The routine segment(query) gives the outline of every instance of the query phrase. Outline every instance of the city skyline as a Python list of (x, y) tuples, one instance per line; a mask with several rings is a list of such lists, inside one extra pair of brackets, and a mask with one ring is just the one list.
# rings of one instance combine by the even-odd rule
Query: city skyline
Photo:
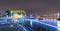
[(60, 12), (60, 0), (45, 0), (47, 1), (43, 0), (0, 0), (0, 10), (4, 10), (2, 11), (6, 10), (11, 9), (24, 9), (27, 13), (28, 14), (39, 14), (37, 15), (41, 14), (39, 15), (43, 14), (47, 14)]

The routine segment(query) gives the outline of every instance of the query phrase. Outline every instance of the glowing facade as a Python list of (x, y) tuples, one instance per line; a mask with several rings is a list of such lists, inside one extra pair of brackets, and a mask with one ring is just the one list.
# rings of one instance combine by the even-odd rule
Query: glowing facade
[(12, 17), (16, 18), (14, 17), (18, 18), (16, 17), (21, 17), (25, 16), (26, 12), (23, 10), (11, 10), (10, 12)]
[(23, 18), (26, 14), (27, 13), (23, 10), (11, 10), (7, 11), (8, 15), (9, 16), (13, 18), (14, 18), (15, 22), (19, 22), (20, 20), (20, 22), (24, 20), (20, 19)]

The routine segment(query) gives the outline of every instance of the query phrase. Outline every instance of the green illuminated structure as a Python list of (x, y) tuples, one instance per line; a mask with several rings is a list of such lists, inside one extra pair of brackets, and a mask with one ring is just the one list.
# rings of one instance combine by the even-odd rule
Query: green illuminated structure
[(17, 13), (19, 15), (25, 16), (26, 12), (23, 10), (11, 10), (10, 12), (12, 17), (14, 13)]

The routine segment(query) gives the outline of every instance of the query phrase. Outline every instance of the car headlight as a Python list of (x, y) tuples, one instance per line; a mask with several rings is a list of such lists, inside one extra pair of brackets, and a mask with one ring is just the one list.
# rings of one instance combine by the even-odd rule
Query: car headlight
[(0, 24), (4, 24), (6, 23), (2, 23)]
[(10, 25), (10, 27), (14, 27), (14, 25)]

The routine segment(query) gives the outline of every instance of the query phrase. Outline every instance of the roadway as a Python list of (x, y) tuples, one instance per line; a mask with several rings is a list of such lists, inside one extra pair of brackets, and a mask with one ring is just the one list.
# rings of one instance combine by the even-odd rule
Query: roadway
[[(41, 20), (29, 19), (25, 19), (24, 24), (23, 22), (24, 26), (26, 26), (30, 28), (35, 31), (57, 31), (58, 29), (57, 24), (57, 20)], [(31, 23), (32, 20), (32, 25)]]
[(26, 31), (26, 29), (24, 27), (17, 23), (14, 23), (11, 18), (6, 19), (8, 18), (0, 18), (0, 31)]
[[(58, 27), (57, 26), (57, 20), (43, 20), (31, 19), (24, 19), (24, 22), (22, 26), (20, 24), (20, 27), (22, 27), (28, 30), (29, 31), (57, 31)], [(16, 25), (15, 24), (15, 26), (16, 26)], [(19, 29), (20, 29), (20, 28), (19, 27)]]

